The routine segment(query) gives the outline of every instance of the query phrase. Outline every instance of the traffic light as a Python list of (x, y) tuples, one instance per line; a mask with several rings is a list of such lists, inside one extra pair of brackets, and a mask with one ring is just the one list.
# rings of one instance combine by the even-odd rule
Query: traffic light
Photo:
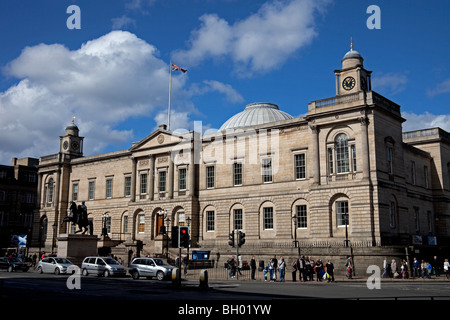
[(228, 244), (232, 247), (236, 246), (235, 245), (235, 241), (234, 230), (229, 234), (229, 239)]
[(240, 231), (238, 233), (238, 246), (241, 247), (245, 242), (245, 233), (244, 233)]
[(185, 226), (180, 226), (179, 229), (179, 248), (189, 248), (189, 227)]
[(179, 237), (178, 230), (178, 226), (172, 226), (172, 230), (171, 247), (174, 248), (179, 248), (178, 235)]

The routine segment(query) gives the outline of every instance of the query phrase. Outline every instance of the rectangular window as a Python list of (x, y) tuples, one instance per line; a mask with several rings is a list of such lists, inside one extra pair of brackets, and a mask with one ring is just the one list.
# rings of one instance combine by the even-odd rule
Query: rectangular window
[(95, 181), (89, 181), (88, 195), (88, 199), (90, 200), (94, 200), (95, 194)]
[(414, 220), (415, 224), (415, 228), (416, 232), (418, 232), (420, 228), (419, 217), (419, 209), (418, 207), (414, 207), (415, 216)]
[(305, 205), (299, 205), (297, 206), (296, 207), (297, 224), (297, 228), (299, 229), (303, 228), (307, 228), (307, 206)]
[(234, 209), (233, 213), (234, 219), (234, 229), (242, 230), (243, 226), (243, 220), (242, 213), (242, 209)]
[(357, 170), (356, 153), (356, 147), (355, 145), (351, 145), (352, 158), (353, 166), (353, 172), (356, 172)]
[(185, 226), (185, 213), (183, 212), (179, 212), (178, 215), (178, 225), (181, 226)]
[(396, 224), (396, 205), (394, 201), (390, 202), (390, 207), (389, 218), (390, 226), (391, 228), (395, 228)]
[(392, 175), (393, 173), (393, 151), (392, 147), (387, 147), (386, 151), (387, 153), (387, 160), (388, 170), (388, 174)]
[(267, 207), (263, 208), (263, 221), (264, 229), (267, 230), (273, 229), (273, 208), (271, 207)]
[(210, 166), (206, 167), (206, 178), (207, 188), (214, 188), (215, 186), (215, 170), (214, 166)]
[(207, 211), (206, 214), (206, 222), (207, 232), (210, 232), (215, 230), (215, 212), (213, 211)]
[(328, 167), (329, 173), (331, 176), (334, 172), (334, 168), (333, 155), (333, 150), (332, 148), (328, 148)]
[(145, 216), (144, 214), (140, 214), (138, 217), (138, 232), (140, 233), (144, 233), (145, 231)]
[(431, 233), (433, 232), (433, 225), (432, 221), (433, 221), (432, 217), (432, 213), (431, 211), (427, 211), (427, 218), (428, 228), (428, 232)]
[(428, 166), (424, 166), (424, 182), (425, 188), (429, 189), (429, 175)]
[(295, 175), (297, 180), (306, 178), (306, 167), (305, 154), (297, 154), (294, 156), (295, 164)]
[(234, 186), (238, 186), (242, 185), (242, 163), (237, 162), (233, 164), (233, 184)]
[(416, 185), (416, 169), (415, 162), (413, 161), (411, 161), (411, 181), (413, 185)]
[(78, 183), (74, 183), (72, 186), (72, 199), (74, 202), (78, 201)]
[(159, 174), (159, 184), (158, 182), (159, 188), (159, 192), (162, 193), (166, 192), (166, 171), (160, 171)]
[(125, 177), (124, 193), (125, 197), (129, 197), (131, 194), (131, 178), (132, 177), (129, 176)]
[(112, 190), (113, 180), (111, 179), (107, 179), (106, 182), (106, 198), (108, 199), (112, 198)]
[(272, 159), (268, 158), (264, 159), (262, 159), (262, 173), (263, 181), (264, 183), (268, 183), (273, 181), (272, 172)]
[(148, 175), (146, 173), (142, 173), (140, 176), (140, 194), (146, 194), (147, 192), (147, 181)]
[(336, 203), (337, 223), (338, 227), (343, 226), (349, 225), (349, 218), (348, 216), (349, 212), (348, 201), (337, 201)]
[(180, 168), (179, 171), (179, 190), (186, 190), (186, 168)]

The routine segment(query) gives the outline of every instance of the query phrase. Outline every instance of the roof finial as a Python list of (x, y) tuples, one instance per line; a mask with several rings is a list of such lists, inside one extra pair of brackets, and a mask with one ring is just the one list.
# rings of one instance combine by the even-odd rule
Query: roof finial
[(72, 123), (74, 126), (74, 119), (77, 117), (73, 116), (72, 116)]
[(354, 41), (352, 40), (352, 36), (351, 38), (351, 42), (350, 40), (351, 43), (350, 48), (352, 52), (353, 50), (353, 45)]

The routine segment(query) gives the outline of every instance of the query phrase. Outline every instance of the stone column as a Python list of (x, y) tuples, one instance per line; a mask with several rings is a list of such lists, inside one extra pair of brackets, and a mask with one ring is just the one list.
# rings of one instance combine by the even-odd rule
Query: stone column
[(173, 184), (174, 180), (174, 165), (173, 160), (171, 156), (171, 153), (169, 153), (168, 158), (169, 165), (168, 170), (168, 182), (167, 180), (168, 186), (168, 197), (169, 199), (173, 199), (173, 192), (174, 188)]
[(154, 198), (154, 170), (155, 158), (153, 154), (151, 155), (149, 161), (150, 159), (149, 180), (149, 189), (148, 193), (149, 197), (149, 200), (153, 200)]
[(130, 200), (131, 202), (135, 202), (136, 194), (136, 181), (137, 163), (137, 159), (133, 157), (131, 158), (132, 162), (132, 166), (131, 183)]
[(363, 180), (369, 180), (370, 176), (370, 165), (368, 140), (368, 118), (364, 117), (359, 118), (359, 119), (361, 123), (361, 148), (362, 162)]
[(312, 178), (313, 184), (318, 185), (320, 184), (320, 166), (319, 143), (319, 130), (318, 126), (314, 125), (310, 125), (310, 127), (312, 134), (311, 144), (312, 148), (311, 153), (311, 158), (308, 162), (310, 163), (310, 178)]

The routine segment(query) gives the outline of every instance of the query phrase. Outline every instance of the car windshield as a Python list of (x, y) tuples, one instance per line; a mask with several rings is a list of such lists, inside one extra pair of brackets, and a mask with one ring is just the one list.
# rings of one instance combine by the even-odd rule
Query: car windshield
[(111, 258), (105, 258), (104, 260), (107, 264), (114, 265), (118, 264), (119, 263), (115, 260)]
[(57, 263), (65, 264), (69, 264), (72, 263), (68, 260), (64, 258), (55, 258), (55, 259)]
[(11, 257), (10, 256), (9, 261), (12, 262), (20, 263), (22, 261), (20, 259), (13, 257)]

